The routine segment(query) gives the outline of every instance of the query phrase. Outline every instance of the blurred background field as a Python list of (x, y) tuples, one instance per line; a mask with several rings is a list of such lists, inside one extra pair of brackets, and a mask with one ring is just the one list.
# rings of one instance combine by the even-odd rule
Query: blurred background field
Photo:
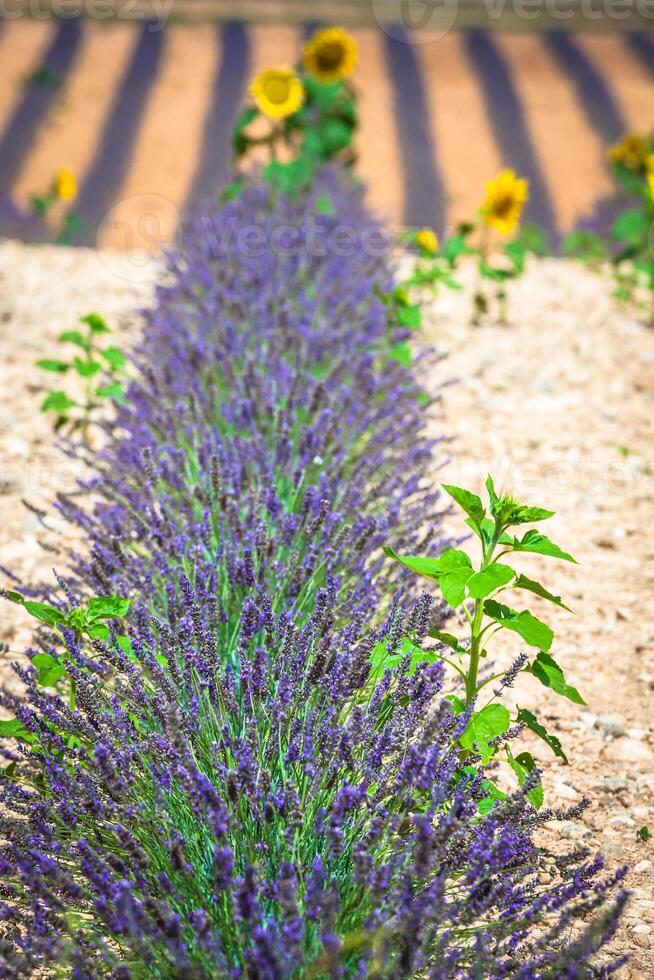
[(72, 207), (83, 223), (79, 243), (153, 252), (170, 241), (182, 215), (195, 203), (214, 196), (230, 170), (230, 131), (251, 75), (266, 65), (294, 62), (307, 35), (326, 14), (351, 24), (360, 49), (356, 83), (361, 106), (357, 173), (368, 183), (371, 202), (380, 215), (396, 225), (430, 224), (441, 234), (478, 207), (484, 184), (504, 163), (530, 179), (531, 196), (525, 219), (540, 223), (554, 238), (578, 226), (602, 226), (610, 186), (605, 149), (626, 131), (649, 129), (654, 101), (654, 33), (641, 5), (623, 8), (627, 17), (596, 16), (588, 5), (569, 7), (570, 17), (555, 18), (545, 3), (540, 17), (516, 15), (516, 5), (422, 4), (428, 20), (392, 21), (396, 6), (388, 0), (322, 4), (180, 0), (172, 7), (148, 1), (113, 6), (114, 19), (99, 16), (58, 18), (18, 16), (18, 5), (0, 22), (0, 234), (31, 240), (40, 234), (30, 212), (30, 197), (43, 191), (59, 167), (74, 173), (79, 193)]

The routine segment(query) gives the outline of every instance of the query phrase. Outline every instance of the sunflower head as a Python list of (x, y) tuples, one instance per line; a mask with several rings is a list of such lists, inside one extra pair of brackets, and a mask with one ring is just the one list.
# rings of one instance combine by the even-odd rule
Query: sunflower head
[(438, 237), (434, 231), (430, 228), (422, 228), (417, 233), (415, 237), (416, 245), (425, 253), (431, 255), (435, 255), (439, 247), (439, 242)]
[(485, 224), (504, 235), (512, 233), (516, 228), (520, 220), (523, 208), (529, 197), (528, 181), (517, 176), (513, 169), (504, 169), (495, 178), (487, 183), (485, 199), (481, 209), (482, 218)]
[(351, 74), (356, 66), (358, 49), (356, 41), (343, 29), (335, 27), (317, 31), (305, 46), (303, 53), (303, 62), (305, 70), (319, 81), (327, 84), (343, 80)]
[(56, 173), (53, 184), (54, 192), (57, 198), (65, 202), (73, 201), (77, 194), (77, 186), (75, 178), (71, 171), (63, 169)]
[(608, 155), (610, 161), (615, 164), (621, 164), (631, 170), (638, 171), (642, 171), (646, 164), (646, 159), (648, 151), (648, 143), (645, 137), (639, 134), (632, 133), (626, 135), (623, 140), (615, 144), (609, 148)]
[(279, 67), (264, 70), (254, 77), (249, 88), (250, 95), (257, 106), (265, 115), (271, 118), (285, 118), (295, 113), (302, 105), (304, 98), (304, 89), (298, 75), (289, 67)]
[(654, 169), (650, 169), (647, 173), (647, 182), (651, 201), (654, 203)]

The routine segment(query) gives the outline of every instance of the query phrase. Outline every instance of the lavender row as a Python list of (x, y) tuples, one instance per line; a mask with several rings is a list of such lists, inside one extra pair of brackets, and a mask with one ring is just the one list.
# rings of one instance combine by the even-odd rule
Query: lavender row
[[(70, 497), (58, 505), (82, 529), (88, 548), (77, 559), (60, 608), (76, 607), (88, 593), (130, 598), (128, 622), (113, 621), (106, 641), (67, 628), (41, 632), (32, 654), (49, 653), (65, 671), (58, 688), (41, 685), (35, 669), (17, 668), (26, 693), (0, 699), (28, 733), (17, 749), (3, 748), (10, 765), (0, 785), (0, 965), (8, 978), (28, 976), (52, 965), (76, 978), (520, 977), (591, 977), (590, 960), (614, 931), (623, 896), (607, 903), (620, 878), (601, 878), (599, 862), (582, 853), (557, 858), (536, 848), (533, 833), (550, 814), (535, 814), (523, 794), (480, 810), (489, 790), (473, 756), (464, 769), (455, 743), (469, 717), (453, 715), (442, 693), (443, 675), (438, 661), (412, 670), (409, 657), (394, 658), (406, 634), (420, 644), (443, 614), (429, 596), (411, 596), (408, 582), (388, 579), (378, 551), (388, 540), (405, 550), (442, 550), (438, 497), (432, 491), (436, 446), (424, 437), (421, 393), (410, 370), (385, 356), (390, 336), (382, 295), (392, 280), (385, 254), (360, 244), (384, 238), (351, 190), (327, 174), (315, 191), (294, 202), (257, 185), (188, 230), (147, 321), (135, 362), (139, 371), (80, 504)], [(307, 237), (317, 221), (326, 234), (347, 222), (354, 246), (318, 254)], [(254, 229), (271, 245), (255, 255), (229, 244), (230, 230)], [(379, 674), (371, 670), (371, 652), (382, 639), (395, 666)], [(291, 249), (279, 244), (279, 229), (299, 229)], [(543, 868), (556, 877), (545, 887), (539, 882)]]

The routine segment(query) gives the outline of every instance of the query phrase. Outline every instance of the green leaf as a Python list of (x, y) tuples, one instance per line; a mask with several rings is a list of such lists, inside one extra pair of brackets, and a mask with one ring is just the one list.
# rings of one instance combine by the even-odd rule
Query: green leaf
[(609, 256), (609, 250), (604, 239), (595, 233), (588, 231), (572, 232), (564, 238), (560, 248), (564, 255), (571, 256), (589, 264), (594, 264), (606, 260)]
[(336, 213), (335, 210), (334, 205), (330, 197), (326, 194), (321, 194), (316, 200), (314, 208), (316, 214), (328, 216), (332, 216)]
[[(529, 774), (536, 768), (536, 763), (532, 755), (528, 752), (524, 752), (514, 758), (509, 751), (508, 756), (509, 764), (516, 775), (520, 786), (524, 786)], [(543, 790), (542, 785), (540, 782), (528, 792), (527, 797), (529, 801), (535, 809), (539, 809), (542, 805), (543, 801)]]
[(484, 815), (491, 811), (497, 802), (501, 802), (507, 798), (507, 794), (500, 790), (491, 780), (485, 779), (482, 783), (482, 787), (485, 791), (487, 795), (479, 801), (478, 806), (479, 812)]
[(59, 336), (59, 341), (72, 343), (84, 350), (86, 353), (89, 349), (90, 345), (87, 339), (78, 331), (73, 330), (62, 332)]
[(75, 357), (73, 362), (76, 372), (82, 377), (92, 377), (102, 369), (102, 366), (99, 362), (91, 360), (84, 360), (79, 357)]
[(479, 271), (482, 277), (498, 283), (503, 283), (510, 279), (513, 274), (511, 271), (494, 267), (485, 262), (480, 262)]
[(302, 156), (288, 163), (282, 163), (278, 161), (273, 161), (265, 166), (262, 173), (263, 179), (291, 195), (310, 182), (313, 171), (310, 161)]
[(124, 390), (121, 384), (115, 381), (99, 386), (96, 390), (96, 395), (99, 397), (112, 399), (120, 404), (124, 404), (126, 399), (125, 400)]
[(485, 485), (489, 496), (490, 506), (491, 512), (494, 516), (498, 516), (498, 510), (499, 498), (495, 489), (493, 480), (490, 474), (487, 477)]
[(19, 593), (15, 591), (7, 590), (3, 593), (3, 597), (16, 604), (23, 605), (24, 601), (24, 597)]
[(35, 741), (36, 737), (31, 731), (25, 727), (23, 723), (15, 719), (0, 720), (0, 737), (8, 737), (23, 741), (30, 742)]
[(227, 202), (236, 198), (239, 196), (245, 185), (245, 181), (241, 176), (228, 184), (222, 191), (219, 197), (220, 202)]
[(121, 350), (115, 347), (108, 347), (98, 353), (105, 359), (105, 360), (113, 372), (119, 370), (125, 366), (127, 362), (125, 356)]
[(510, 712), (501, 704), (489, 704), (478, 712), (474, 712), (466, 728), (459, 741), (462, 747), (471, 751), (478, 751), (484, 764), (490, 760), (496, 750), (489, 745), (490, 741), (504, 734), (510, 726), (511, 721)]
[(651, 218), (645, 211), (637, 209), (622, 212), (613, 225), (612, 233), (615, 238), (632, 246), (639, 246), (643, 241), (647, 239), (651, 222)]
[(114, 595), (93, 598), (88, 601), (86, 611), (88, 619), (92, 621), (97, 619), (110, 618), (123, 618), (128, 612), (130, 605), (130, 600)]
[(452, 266), (463, 255), (470, 254), (472, 251), (466, 242), (467, 231), (464, 229), (451, 236), (445, 243), (441, 250), (441, 254)]
[(647, 841), (652, 838), (652, 834), (647, 825), (643, 825), (636, 833), (637, 839), (643, 841)]
[(465, 512), (477, 528), (481, 528), (482, 524), (486, 515), (485, 508), (480, 498), (475, 494), (463, 488), (451, 485), (442, 484), (442, 489), (446, 491)]
[(510, 524), (515, 525), (537, 522), (551, 518), (556, 513), (542, 508), (519, 505), (511, 515)]
[(465, 552), (455, 549), (449, 549), (437, 558), (433, 558), (414, 556), (398, 556), (391, 548), (384, 548), (384, 552), (390, 557), (398, 561), (417, 574), (437, 581), (447, 603), (453, 608), (461, 604), (465, 597), (465, 586), (473, 571), (470, 558)]
[(470, 557), (464, 552), (454, 549), (450, 549), (439, 557), (438, 561), (442, 570), (438, 578), (438, 583), (445, 601), (454, 609), (464, 601), (466, 595), (466, 586), (473, 573)]
[(389, 557), (402, 564), (417, 574), (423, 576), (436, 580), (441, 572), (441, 568), (438, 558), (414, 556), (400, 556), (389, 546), (383, 548), (384, 553)]
[(519, 552), (523, 552), (536, 553), (557, 558), (574, 563), (578, 562), (569, 554), (565, 552), (544, 535), (535, 530), (529, 530), (520, 540), (516, 537), (512, 539), (511, 544), (512, 550)]
[(550, 649), (554, 636), (553, 632), (548, 625), (536, 618), (527, 610), (519, 612), (492, 599), (487, 599), (484, 603), (484, 612), (504, 627), (516, 633), (530, 645), (536, 647), (545, 652)]
[(585, 705), (586, 703), (576, 688), (566, 683), (563, 671), (553, 659), (545, 652), (541, 651), (528, 669), (544, 686), (550, 688), (560, 695), (579, 705)]
[(99, 623), (98, 624), (87, 626), (84, 630), (90, 638), (102, 641), (106, 641), (110, 635), (110, 630), (106, 625)]
[(88, 325), (92, 334), (97, 335), (110, 333), (111, 331), (103, 317), (101, 315), (92, 312), (80, 318), (80, 322)]
[(48, 687), (56, 686), (56, 684), (66, 672), (64, 667), (53, 655), (46, 653), (38, 653), (32, 659), (32, 664), (38, 673), (38, 682), (41, 686)]
[(551, 749), (555, 755), (559, 758), (567, 765), (569, 764), (568, 758), (562, 747), (561, 743), (558, 737), (550, 734), (531, 711), (522, 708), (518, 710), (517, 720), (525, 725), (545, 742)]
[(570, 612), (573, 612), (563, 601), (561, 597), (550, 592), (546, 588), (536, 581), (530, 579), (521, 573), (516, 579), (512, 587), (529, 591), (537, 595)]
[(527, 250), (523, 244), (518, 239), (505, 244), (503, 249), (505, 254), (511, 263), (516, 273), (521, 275), (524, 270)]
[(60, 360), (50, 359), (43, 359), (35, 362), (37, 366), (43, 370), (55, 373), (66, 373), (69, 369), (69, 364)]
[(393, 345), (388, 351), (388, 357), (405, 367), (410, 366), (412, 358), (411, 350), (408, 344), (400, 342)]
[(77, 403), (73, 400), (63, 391), (59, 390), (50, 393), (44, 400), (41, 405), (41, 411), (52, 411), (61, 414), (66, 413), (69, 409), (77, 406)]
[(48, 604), (30, 600), (24, 600), (22, 604), (26, 611), (36, 619), (54, 627), (66, 624), (66, 616), (59, 610)]
[(444, 700), (450, 703), (454, 715), (458, 716), (466, 710), (465, 702), (461, 698), (454, 694), (444, 695)]
[(372, 673), (378, 673), (382, 670), (387, 670), (396, 667), (405, 660), (408, 655), (411, 659), (407, 675), (413, 674), (420, 665), (424, 663), (430, 664), (439, 659), (436, 652), (423, 650), (408, 637), (404, 637), (400, 642), (396, 653), (392, 654), (388, 653), (386, 641), (377, 642), (371, 652)]
[(133, 662), (138, 663), (138, 658), (132, 649), (130, 637), (123, 635), (116, 636), (116, 642), (125, 655)]
[(422, 322), (422, 312), (420, 307), (416, 305), (407, 305), (405, 306), (400, 306), (397, 311), (397, 321), (400, 326), (411, 329), (420, 329)]
[(429, 629), (429, 636), (446, 645), (456, 652), (459, 650), (459, 643), (457, 637), (452, 634), (433, 628)]
[(497, 589), (509, 583), (516, 575), (514, 569), (507, 565), (499, 563), (493, 563), (482, 571), (474, 573), (467, 581), (467, 589), (469, 594), (472, 598), (479, 599), (484, 598), (489, 595)]

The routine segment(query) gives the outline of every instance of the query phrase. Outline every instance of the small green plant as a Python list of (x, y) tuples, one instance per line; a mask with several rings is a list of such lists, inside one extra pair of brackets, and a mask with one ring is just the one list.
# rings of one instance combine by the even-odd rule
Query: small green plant
[(410, 365), (412, 358), (410, 345), (405, 341), (397, 341), (396, 336), (397, 329), (416, 331), (422, 327), (422, 310), (420, 304), (414, 301), (415, 290), (430, 290), (434, 296), (441, 285), (456, 291), (462, 288), (455, 276), (460, 252), (457, 243), (450, 240), (441, 248), (438, 237), (431, 228), (409, 229), (400, 236), (399, 243), (402, 247), (414, 247), (417, 251), (417, 257), (409, 275), (396, 284), (389, 292), (377, 286), (376, 293), (387, 308), (386, 335), (381, 351), (382, 361), (389, 359), (406, 366)]
[(577, 258), (595, 270), (609, 269), (613, 280), (613, 294), (620, 302), (646, 313), (654, 323), (654, 135), (627, 134), (623, 140), (609, 149), (609, 158), (618, 196), (629, 205), (616, 218), (608, 236), (588, 231), (573, 232), (561, 243), (564, 254)]
[[(69, 607), (66, 611), (44, 602), (27, 599), (19, 592), (1, 589), (0, 595), (15, 604), (21, 605), (30, 616), (59, 633), (71, 631), (79, 643), (84, 636), (91, 640), (107, 641), (110, 635), (108, 620), (120, 620), (126, 616), (131, 602), (116, 595), (99, 596), (88, 600), (82, 605)], [(76, 689), (74, 679), (67, 670), (69, 659), (65, 645), (57, 657), (51, 652), (41, 652), (34, 655), (31, 662), (37, 673), (37, 684), (42, 687), (56, 689), (62, 694), (67, 692), (69, 708), (74, 710), (76, 703)], [(18, 718), (0, 720), (0, 736), (33, 743), (38, 739)], [(116, 640), (125, 652), (131, 649), (127, 636), (119, 636)]]
[[(463, 760), (475, 753), (487, 764), (502, 752), (521, 785), (536, 779), (529, 796), (536, 806), (542, 801), (542, 790), (535, 775), (535, 761), (529, 752), (514, 755), (509, 744), (515, 725), (531, 729), (565, 763), (569, 762), (558, 737), (549, 733), (532, 710), (520, 707), (514, 715), (498, 700), (505, 689), (512, 686), (518, 674), (527, 673), (544, 686), (575, 703), (585, 703), (577, 689), (567, 683), (563, 672), (550, 653), (554, 635), (550, 626), (525, 609), (516, 609), (499, 600), (508, 591), (532, 593), (569, 612), (563, 600), (538, 582), (515, 570), (505, 559), (529, 552), (571, 562), (575, 559), (537, 530), (530, 529), (520, 536), (509, 533), (512, 528), (545, 520), (554, 515), (551, 511), (521, 504), (509, 494), (497, 495), (491, 476), (486, 483), (489, 500), (488, 512), (479, 496), (460, 487), (443, 484), (443, 488), (467, 515), (466, 523), (478, 538), (481, 552), (477, 566), (463, 549), (450, 548), (437, 557), (400, 556), (391, 548), (383, 549), (387, 555), (419, 575), (436, 582), (446, 603), (454, 610), (462, 610), (470, 632), (464, 639), (435, 629), (428, 634), (439, 643), (434, 649), (423, 650), (412, 635), (404, 638), (399, 650), (391, 655), (384, 642), (377, 644), (372, 655), (375, 669), (384, 670), (410, 655), (413, 670), (424, 662), (444, 661), (459, 677), (464, 691), (450, 696), (456, 713), (470, 712), (468, 723), (459, 740)], [(507, 669), (496, 672), (482, 672), (493, 636), (507, 630), (518, 635), (535, 654), (528, 656), (523, 654)], [(488, 690), (493, 691), (486, 703), (480, 704)]]
[(473, 306), (472, 325), (479, 326), (493, 317), (501, 324), (507, 323), (507, 285), (523, 275), (528, 255), (545, 255), (548, 248), (547, 235), (535, 225), (525, 225), (508, 241), (493, 244), (487, 229), (482, 229), (480, 234), (477, 224), (467, 223), (459, 226), (450, 247), (460, 255), (467, 255), (475, 260), (477, 268), (477, 281), (473, 295)]
[(77, 236), (86, 229), (85, 222), (73, 211), (62, 210), (77, 197), (77, 183), (73, 174), (68, 170), (62, 169), (57, 172), (45, 193), (31, 195), (30, 202), (32, 211), (37, 217), (46, 221), (51, 225), (56, 233), (54, 240), (56, 244), (67, 245), (72, 244)]
[(95, 312), (82, 317), (80, 322), (87, 327), (85, 331), (73, 330), (65, 331), (59, 335), (59, 342), (72, 345), (79, 351), (70, 360), (56, 359), (40, 359), (36, 363), (41, 370), (60, 375), (73, 373), (81, 383), (83, 391), (81, 400), (60, 389), (51, 391), (42, 402), (41, 411), (53, 414), (55, 432), (65, 428), (72, 432), (80, 429), (85, 436), (94, 413), (104, 400), (111, 399), (120, 403), (125, 399), (121, 380), (125, 373), (126, 359), (121, 350), (114, 346), (100, 347), (97, 340), (111, 332), (104, 319)]

